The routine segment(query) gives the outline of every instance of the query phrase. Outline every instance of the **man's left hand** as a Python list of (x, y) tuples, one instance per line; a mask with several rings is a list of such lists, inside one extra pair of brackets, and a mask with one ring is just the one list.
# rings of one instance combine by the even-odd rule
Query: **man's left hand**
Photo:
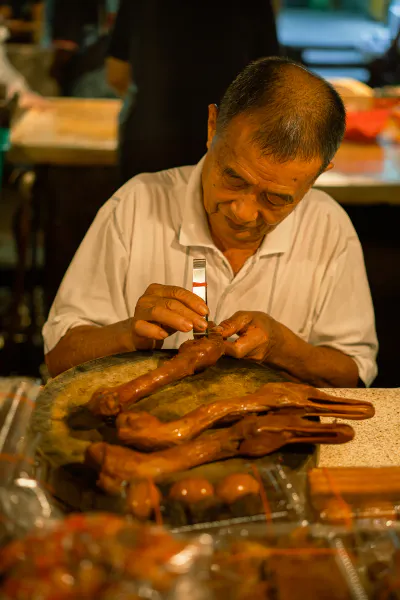
[(233, 342), (225, 341), (226, 354), (238, 358), (244, 358), (254, 360), (260, 362), (264, 362), (276, 348), (279, 323), (263, 312), (253, 311), (238, 311), (233, 316), (219, 324), (222, 329), (222, 334), (225, 340), (235, 334), (239, 336), (237, 340)]

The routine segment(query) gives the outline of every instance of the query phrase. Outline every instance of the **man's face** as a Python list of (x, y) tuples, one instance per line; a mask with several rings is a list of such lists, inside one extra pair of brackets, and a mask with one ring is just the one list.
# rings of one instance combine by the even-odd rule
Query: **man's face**
[(284, 163), (275, 162), (271, 157), (263, 157), (251, 138), (255, 130), (254, 125), (247, 116), (236, 117), (229, 125), (222, 136), (216, 137), (215, 132), (217, 109), (213, 105), (209, 108), (208, 151), (202, 172), (203, 201), (213, 236), (226, 248), (246, 248), (259, 245), (266, 234), (270, 232), (291, 213), (312, 185), (321, 167), (321, 159), (306, 162), (297, 160)]

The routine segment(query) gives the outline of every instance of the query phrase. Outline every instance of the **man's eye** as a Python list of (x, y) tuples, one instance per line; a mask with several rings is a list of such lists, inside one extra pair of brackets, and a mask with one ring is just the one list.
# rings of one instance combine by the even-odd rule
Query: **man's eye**
[(267, 193), (269, 194), (265, 194), (265, 198), (268, 203), (274, 206), (282, 207), (291, 204), (290, 199), (282, 196), (276, 196), (278, 195)]
[(237, 187), (242, 187), (246, 186), (246, 182), (239, 177), (236, 177), (232, 175), (227, 175), (227, 177), (226, 178), (230, 186)]

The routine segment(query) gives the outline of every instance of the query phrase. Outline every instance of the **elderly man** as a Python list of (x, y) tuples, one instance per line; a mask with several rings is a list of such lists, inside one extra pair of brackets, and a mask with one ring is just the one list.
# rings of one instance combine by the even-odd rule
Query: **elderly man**
[[(214, 104), (209, 107), (207, 154), (198, 165), (138, 176), (132, 179), (101, 209), (68, 270), (44, 328), (47, 364), (52, 375), (95, 357), (157, 347), (176, 348), (196, 330), (204, 330), (206, 310), (226, 337), (226, 352), (234, 357), (254, 359), (287, 373), (293, 378), (319, 386), (352, 387), (360, 380), (369, 386), (376, 375), (375, 359), (377, 348), (373, 310), (360, 244), (352, 224), (343, 209), (327, 195), (311, 188), (318, 175), (332, 167), (331, 161), (341, 141), (345, 126), (345, 111), (340, 97), (328, 83), (290, 60), (265, 58), (249, 65), (229, 87), (218, 110)], [(209, 308), (190, 290), (192, 259), (207, 258)]]

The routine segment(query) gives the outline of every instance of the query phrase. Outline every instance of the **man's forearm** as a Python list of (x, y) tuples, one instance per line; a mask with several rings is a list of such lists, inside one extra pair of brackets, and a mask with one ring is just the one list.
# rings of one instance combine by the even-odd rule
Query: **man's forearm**
[(265, 362), (286, 372), (297, 379), (318, 387), (356, 387), (359, 377), (357, 365), (352, 358), (340, 351), (327, 347), (311, 345), (300, 338), (285, 326), (279, 323), (279, 330), (271, 350)]
[(55, 347), (45, 356), (46, 364), (52, 378), (70, 368), (93, 359), (134, 350), (131, 318), (114, 324), (102, 327), (86, 326), (80, 326), (70, 329), (61, 339)]

